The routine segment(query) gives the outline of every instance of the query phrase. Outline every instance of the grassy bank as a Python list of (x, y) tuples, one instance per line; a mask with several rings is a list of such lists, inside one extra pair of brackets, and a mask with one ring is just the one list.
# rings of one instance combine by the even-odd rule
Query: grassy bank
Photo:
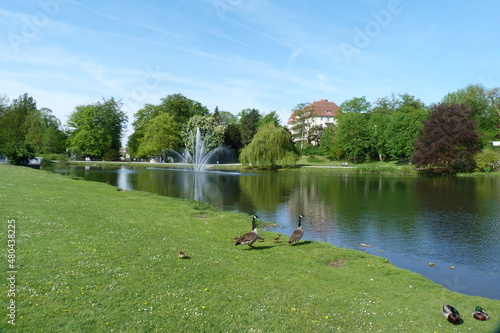
[[(8, 221), (16, 221), (16, 325), (14, 330), (7, 322), (8, 281), (4, 278), (3, 312), (0, 329), (22, 332), (317, 332), (396, 331), (423, 332), (494, 332), (500, 322), (500, 301), (468, 296), (452, 292), (417, 274), (394, 267), (385, 259), (319, 242), (303, 242), (296, 246), (271, 241), (277, 233), (260, 231), (265, 240), (249, 251), (246, 245), (234, 246), (233, 238), (249, 231), (252, 217), (242, 214), (218, 211), (202, 203), (164, 197), (142, 192), (122, 191), (105, 184), (76, 180), (38, 170), (0, 165), (0, 215), (4, 232), (4, 253), (7, 253)], [(456, 327), (449, 324), (440, 313), (443, 303), (454, 305), (463, 314), (464, 322)], [(474, 320), (470, 314), (476, 305), (484, 307), (492, 318), (484, 323)], [(181, 249), (190, 257), (180, 260), (176, 253)], [(6, 257), (3, 266), (5, 278), (9, 269)]]

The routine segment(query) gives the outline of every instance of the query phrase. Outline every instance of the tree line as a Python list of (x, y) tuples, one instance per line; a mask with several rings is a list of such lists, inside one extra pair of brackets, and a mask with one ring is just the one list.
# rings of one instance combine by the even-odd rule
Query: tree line
[[(127, 115), (121, 110), (123, 103), (113, 98), (105, 98), (94, 103), (76, 106), (64, 127), (48, 108), (38, 108), (33, 97), (25, 94), (10, 102), (6, 95), (0, 97), (0, 153), (8, 157), (10, 162), (17, 164), (27, 164), (29, 160), (35, 156), (65, 155), (69, 154), (77, 158), (87, 157), (99, 160), (116, 160), (120, 158), (121, 139), (124, 133), (128, 119)], [(282, 128), (278, 114), (275, 110), (265, 114), (254, 108), (243, 109), (238, 115), (216, 109), (212, 113), (203, 105), (178, 93), (162, 98), (159, 104), (147, 104), (134, 114), (133, 131), (127, 142), (127, 153), (134, 159), (141, 159), (160, 154), (167, 149), (178, 150), (184, 147), (190, 148), (190, 135), (199, 127), (205, 136), (210, 133), (211, 139), (208, 149), (223, 145), (233, 149), (237, 154), (251, 142), (257, 130), (265, 124), (271, 123), (277, 127)]]
[(380, 98), (373, 103), (367, 101), (365, 97), (356, 97), (342, 103), (335, 124), (324, 128), (320, 126), (309, 128), (305, 125), (313, 112), (297, 113), (304, 118), (297, 121), (296, 137), (306, 138), (306, 146), (302, 149), (305, 155), (314, 154), (326, 156), (334, 160), (342, 160), (360, 162), (377, 160), (386, 161), (394, 160), (408, 162), (423, 171), (452, 173), (474, 171), (492, 171), (500, 167), (498, 150), (493, 147), (492, 142), (500, 139), (500, 88), (487, 89), (481, 85), (470, 85), (464, 88), (446, 95), (439, 103), (427, 105), (417, 98), (406, 93)]
[[(500, 139), (500, 88), (487, 89), (481, 85), (470, 85), (462, 89), (448, 94), (437, 104), (427, 105), (417, 98), (405, 93), (380, 98), (371, 104), (365, 97), (356, 97), (342, 103), (335, 123), (325, 128), (308, 126), (312, 112), (305, 112), (308, 103), (299, 103), (294, 110), (298, 118), (291, 133), (286, 125), (282, 125), (276, 111), (265, 114), (254, 108), (243, 109), (236, 115), (216, 108), (212, 113), (199, 102), (190, 99), (179, 93), (166, 96), (156, 104), (146, 104), (134, 114), (133, 131), (127, 142), (127, 151), (132, 159), (142, 159), (161, 154), (166, 150), (192, 149), (190, 137), (197, 128), (211, 137), (209, 149), (222, 145), (230, 148), (244, 165), (271, 168), (294, 165), (301, 155), (322, 155), (331, 159), (358, 162), (377, 160), (387, 161), (396, 160), (406, 161), (420, 169), (435, 172), (460, 172), (476, 170), (489, 171), (498, 168), (498, 152), (492, 149), (491, 142)], [(0, 96), (0, 153), (9, 157), (10, 162), (22, 164), (34, 156), (55, 154), (117, 161), (120, 156), (121, 141), (128, 119), (119, 100), (111, 98), (75, 107), (64, 127), (48, 108), (38, 109), (33, 98), (25, 94), (10, 102), (6, 96)], [(305, 139), (296, 144), (292, 132)]]

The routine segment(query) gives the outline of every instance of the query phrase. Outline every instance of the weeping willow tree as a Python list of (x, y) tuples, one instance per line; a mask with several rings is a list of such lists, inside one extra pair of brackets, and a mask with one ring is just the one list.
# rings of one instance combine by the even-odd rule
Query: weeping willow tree
[(284, 166), (290, 166), (295, 165), (299, 158), (299, 153), (292, 142), (290, 133), (284, 127), (277, 127), (271, 122), (260, 127), (250, 143), (242, 151), (240, 155), (240, 162), (246, 166), (250, 165), (254, 167), (267, 168), (277, 168), (279, 165)]

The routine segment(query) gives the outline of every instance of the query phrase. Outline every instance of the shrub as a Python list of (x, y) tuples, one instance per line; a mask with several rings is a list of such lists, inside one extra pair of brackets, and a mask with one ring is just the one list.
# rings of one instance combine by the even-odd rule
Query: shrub
[(414, 167), (411, 165), (405, 165), (400, 168), (401, 172), (401, 173), (406, 174), (410, 174), (414, 171)]
[(500, 152), (489, 149), (485, 149), (474, 156), (476, 164), (477, 170), (481, 172), (489, 172), (496, 171), (500, 169)]
[(324, 149), (320, 146), (316, 146), (309, 144), (307, 146), (303, 148), (299, 148), (299, 151), (301, 155), (319, 155), (321, 156), (325, 154)]
[(309, 157), (308, 155), (307, 161), (311, 163), (316, 163), (323, 162), (323, 159), (320, 158), (315, 155), (310, 155)]
[(6, 144), (3, 150), (3, 154), (7, 157), (10, 164), (19, 165), (27, 165), (30, 159), (32, 159), (35, 157), (35, 153), (33, 149), (29, 145), (24, 142), (12, 142)]

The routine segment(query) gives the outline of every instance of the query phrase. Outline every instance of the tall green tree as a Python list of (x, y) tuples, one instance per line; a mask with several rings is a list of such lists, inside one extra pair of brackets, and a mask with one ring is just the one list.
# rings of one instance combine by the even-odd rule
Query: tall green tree
[(214, 111), (213, 115), (212, 115), (214, 119), (215, 119), (217, 123), (221, 123), (220, 114), (220, 112), (218, 106), (216, 106)]
[(134, 115), (134, 121), (132, 124), (134, 131), (128, 140), (127, 145), (127, 149), (130, 156), (134, 157), (141, 156), (138, 154), (140, 145), (145, 135), (147, 124), (151, 121), (157, 116), (163, 112), (161, 106), (150, 104), (145, 104), (144, 107), (137, 111)]
[(273, 123), (276, 127), (280, 127), (281, 125), (281, 121), (277, 111), (271, 111), (271, 112), (262, 116), (258, 123), (258, 127), (259, 127), (268, 123)]
[(339, 147), (344, 157), (355, 162), (365, 159), (369, 159), (373, 152), (372, 146), (372, 141), (370, 136), (371, 132), (368, 126), (368, 121), (369, 117), (367, 114), (350, 112), (352, 113), (345, 113), (338, 117), (338, 127), (337, 138)]
[(380, 98), (374, 103), (370, 113), (389, 113), (394, 112), (409, 113), (422, 110), (427, 110), (426, 104), (419, 99), (413, 96), (406, 93), (402, 93), (398, 94), (394, 94)]
[(322, 133), (319, 142), (320, 142), (320, 146), (324, 153), (327, 157), (333, 160), (340, 160), (342, 157), (342, 152), (339, 146), (337, 132), (338, 126), (333, 124), (326, 127)]
[(238, 124), (231, 123), (226, 126), (226, 129), (224, 135), (224, 145), (230, 148), (235, 152), (238, 152), (242, 147), (243, 149), (243, 145), (241, 141), (241, 129), (239, 125), (240, 124)]
[(426, 111), (416, 111), (407, 113), (401, 112), (396, 112), (390, 115), (388, 118), (386, 138), (386, 152), (391, 159), (409, 159), (413, 154), (415, 146), (415, 143), (419, 135), (419, 131), (423, 128), (423, 122), (427, 117), (428, 115)]
[(471, 112), (465, 104), (446, 104), (442, 103), (433, 107), (429, 119), (424, 122), (424, 126), (417, 140), (416, 147), (412, 160), (416, 167), (424, 170), (436, 173), (452, 173), (472, 171), (475, 166), (474, 155), (479, 152), (480, 146), (478, 135), (476, 128), (475, 122), (471, 117)]
[(234, 124), (239, 125), (239, 121), (237, 116), (228, 111), (218, 111), (218, 114), (216, 118), (214, 112), (214, 119), (216, 119), (217, 123), (221, 125), (225, 125)]
[(245, 109), (240, 112), (239, 116), (241, 132), (241, 141), (244, 146), (248, 145), (252, 140), (258, 129), (258, 125), (261, 118), (261, 115), (258, 109)]
[(397, 98), (395, 98), (395, 107), (394, 111), (404, 113), (412, 113), (428, 109), (426, 105), (419, 99), (413, 96), (406, 93), (401, 93), (403, 94), (399, 94)]
[(428, 117), (428, 109), (422, 101), (409, 94), (394, 94), (389, 97), (384, 97), (377, 100), (369, 114), (370, 117), (368, 127), (371, 133), (371, 138), (376, 154), (380, 160), (388, 159), (407, 159), (412, 156), (416, 139), (422, 126), (422, 121)]
[(36, 101), (32, 97), (27, 94), (23, 94), (18, 98), (13, 100), (10, 106), (3, 106), (4, 111), (0, 120), (0, 146), (8, 143), (17, 142), (26, 142), (26, 135), (29, 127), (27, 124), (27, 120), (31, 118), (37, 111)]
[(295, 165), (299, 158), (299, 153), (292, 142), (290, 133), (284, 127), (276, 127), (272, 122), (261, 126), (253, 138), (251, 143), (246, 146), (242, 151), (240, 155), (240, 162), (244, 165), (248, 166), (274, 169), (278, 167), (278, 165), (287, 166)]
[(343, 102), (340, 106), (340, 112), (343, 113), (349, 113), (353, 112), (358, 113), (365, 113), (369, 111), (371, 107), (371, 103), (367, 101), (365, 96), (359, 98), (357, 97), (351, 99)]
[(47, 108), (43, 108), (39, 111), (41, 111), (44, 128), (43, 136), (42, 143), (43, 141), (42, 152), (45, 154), (60, 154), (65, 152), (66, 150), (68, 135), (62, 128), (61, 122), (58, 118), (53, 115), (51, 110)]
[(392, 130), (389, 129), (391, 125), (392, 116), (393, 112), (389, 111), (383, 112), (378, 111), (369, 115), (368, 128), (370, 135), (371, 140), (374, 148), (374, 152), (380, 160), (384, 160), (389, 157), (389, 143), (390, 137)]
[[(181, 94), (173, 94), (161, 99), (161, 103), (157, 105), (151, 104), (147, 104), (134, 114), (134, 121), (132, 125), (134, 129), (133, 133), (129, 138), (127, 145), (129, 154), (134, 157), (147, 157), (138, 154), (140, 145), (146, 133), (146, 127), (148, 126), (149, 122), (159, 115), (165, 113), (172, 115), (174, 121), (178, 124), (186, 124), (190, 118), (196, 115), (203, 116), (209, 115), (208, 109), (200, 103), (190, 99)], [(181, 140), (180, 132), (180, 128), (172, 128), (179, 141)]]
[(497, 123), (497, 128), (498, 132), (497, 133), (496, 138), (500, 138), (500, 87), (496, 87), (487, 91), (487, 98), (490, 104), (490, 107), (493, 113), (496, 113)]
[(11, 105), (7, 104), (8, 100), (6, 97), (0, 98), (0, 150), (2, 146), (9, 147), (8, 151), (17, 151), (17, 154), (22, 151), (31, 151), (37, 155), (52, 153), (64, 153), (66, 146), (67, 134), (62, 130), (60, 121), (53, 115), (51, 110), (46, 108), (37, 109), (36, 102), (32, 97), (25, 94), (15, 99)]
[(144, 130), (145, 134), (140, 143), (137, 152), (138, 156), (146, 156), (158, 155), (167, 149), (178, 150), (181, 146), (181, 141), (177, 133), (177, 130), (179, 126), (175, 119), (174, 115), (170, 113), (161, 113), (147, 123)]
[(109, 160), (116, 160), (120, 156), (119, 151), (121, 147), (120, 139), (125, 128), (127, 119), (126, 114), (121, 109), (122, 104), (113, 98), (109, 98), (92, 104), (77, 106), (73, 112), (69, 115), (68, 126), (70, 128), (69, 145), (70, 151), (81, 156), (87, 156)]
[(379, 98), (374, 102), (370, 111), (372, 113), (376, 113), (380, 114), (389, 113), (395, 111), (396, 106), (397, 102), (394, 95), (390, 97), (386, 96), (381, 98)]
[(62, 130), (60, 121), (53, 115), (51, 110), (47, 108), (42, 108), (29, 114), (25, 121), (25, 128), (26, 132), (25, 139), (26, 143), (32, 147), (35, 152), (43, 154), (60, 153), (66, 152), (65, 151), (67, 137), (66, 133)]
[(448, 94), (443, 98), (442, 102), (448, 105), (455, 104), (465, 104), (470, 111), (470, 116), (475, 122), (483, 146), (485, 146), (498, 137), (499, 114), (492, 106), (488, 96), (488, 90), (483, 86), (479, 84), (473, 84)]
[(210, 115), (209, 110), (199, 102), (190, 99), (179, 93), (173, 94), (161, 99), (161, 103), (160, 105), (162, 112), (167, 112), (173, 115), (175, 120), (180, 124), (185, 123), (192, 117), (196, 115), (202, 116), (206, 116)]

